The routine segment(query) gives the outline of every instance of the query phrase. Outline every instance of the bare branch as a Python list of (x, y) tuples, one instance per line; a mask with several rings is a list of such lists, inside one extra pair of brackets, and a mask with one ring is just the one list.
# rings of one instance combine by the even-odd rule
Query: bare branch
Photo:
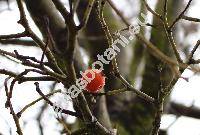
[(160, 19), (163, 17), (161, 15), (157, 13), (152, 9), (151, 8), (146, 1), (147, 0), (142, 0), (144, 3), (148, 11), (150, 11), (152, 14)]
[(177, 46), (174, 39), (173, 34), (170, 28), (169, 28), (167, 20), (163, 20), (164, 27), (165, 29), (165, 33), (169, 41), (170, 45), (171, 45), (177, 60), (180, 65), (181, 63), (182, 65), (183, 61), (180, 56), (179, 52), (177, 48)]
[[(123, 78), (118, 69), (116, 59), (115, 57), (112, 61), (112, 66), (114, 74), (127, 88), (131, 90), (135, 93), (140, 97), (144, 99), (149, 102), (154, 102), (154, 99), (146, 94), (142, 92), (137, 90)], [(112, 47), (113, 41), (114, 41), (112, 35), (111, 35), (108, 27), (104, 19), (103, 14), (103, 8), (102, 10), (99, 4), (98, 9), (100, 10), (97, 10), (99, 18), (102, 28), (104, 31), (107, 38), (108, 43), (108, 47)]]
[(94, 3), (95, 0), (89, 0), (88, 3), (87, 7), (82, 20), (79, 26), (78, 25), (79, 29), (80, 29), (85, 27), (88, 21), (91, 11), (93, 7)]
[(48, 59), (48, 61), (52, 64), (52, 68), (57, 72), (61, 73), (63, 76), (64, 74), (60, 68), (59, 67), (56, 61), (54, 56), (48, 47), (46, 48), (45, 49), (45, 44), (31, 29), (28, 23), (28, 21), (25, 14), (24, 8), (22, 2), (22, 0), (17, 0), (17, 4), (20, 12), (20, 18), (19, 22), (25, 29), (28, 33), (31, 38), (36, 42), (43, 51), (44, 52), (46, 52), (45, 56), (46, 55)]
[(172, 29), (177, 22), (181, 19), (191, 4), (192, 0), (189, 0), (189, 1), (186, 6), (185, 8), (180, 14), (173, 22), (169, 28), (170, 29)]
[(196, 44), (189, 55), (188, 60), (189, 65), (191, 63), (192, 65), (193, 61), (192, 63), (193, 59), (193, 56), (200, 44), (200, 40), (198, 40)]
[[(54, 104), (46, 97), (48, 96), (45, 96), (42, 92), (39, 87), (39, 83), (37, 82), (34, 83), (36, 87), (36, 90), (42, 97), (49, 105), (54, 106)], [(62, 110), (62, 112), (60, 113), (68, 114), (73, 116), (81, 118), (80, 117), (80, 116), (77, 112), (73, 112), (59, 107), (55, 107), (59, 109), (57, 110)]]
[[(19, 121), (19, 119), (14, 111), (10, 98), (9, 98), (8, 99), (5, 106), (9, 107), (10, 108), (10, 112), (14, 120), (17, 130), (16, 132), (20, 135), (23, 135), (21, 127)], [(7, 83), (8, 79), (9, 78), (5, 79), (4, 86), (5, 86), (5, 90), (7, 97), (9, 97), (9, 95)]]
[(171, 102), (169, 106), (168, 111), (167, 113), (172, 114), (179, 116), (186, 116), (194, 118), (200, 119), (200, 108), (199, 108), (192, 106), (186, 106), (182, 104), (173, 102)]
[(129, 26), (129, 22), (127, 20), (117, 8), (111, 0), (107, 0), (107, 1), (112, 8), (116, 13), (117, 15), (121, 17), (122, 21), (128, 26)]
[(168, 6), (167, 8), (168, 0), (164, 0), (164, 4), (163, 17), (166, 18), (167, 16), (167, 10)]
[[(44, 97), (41, 97), (39, 98), (24, 106), (17, 114), (18, 118), (20, 118), (23, 112), (24, 112), (30, 107), (34, 105), (38, 102), (44, 99), (42, 98)], [(45, 95), (47, 97), (49, 97), (55, 94), (56, 93), (58, 93), (62, 91), (60, 90), (56, 90), (50, 93)]]
[(195, 18), (183, 15), (182, 18), (182, 19), (194, 22), (200, 22), (200, 19), (199, 18)]
[(15, 34), (5, 35), (0, 35), (0, 40), (11, 39), (15, 38), (19, 38), (28, 36), (28, 34), (25, 30), (25, 32)]
[(0, 40), (0, 42), (2, 45), (6, 45), (10, 44), (14, 45), (18, 45), (21, 46), (19, 45), (24, 46), (28, 46), (26, 47), (31, 46), (37, 47), (37, 46), (34, 41), (30, 40), (15, 39), (7, 39), (5, 40)]

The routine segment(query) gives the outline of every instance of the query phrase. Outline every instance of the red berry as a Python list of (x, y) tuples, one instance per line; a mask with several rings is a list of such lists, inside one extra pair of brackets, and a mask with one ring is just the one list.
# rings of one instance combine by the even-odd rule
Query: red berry
[(87, 85), (86, 88), (86, 90), (92, 93), (95, 93), (99, 91), (105, 84), (105, 78), (100, 70), (96, 69), (90, 69), (86, 70), (83, 74), (83, 79), (87, 81), (90, 80)]

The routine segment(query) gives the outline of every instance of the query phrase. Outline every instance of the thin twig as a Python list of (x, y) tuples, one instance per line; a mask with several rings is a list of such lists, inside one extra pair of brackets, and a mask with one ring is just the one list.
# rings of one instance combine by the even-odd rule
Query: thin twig
[[(39, 98), (24, 106), (17, 114), (18, 117), (20, 118), (23, 112), (24, 112), (30, 107), (34, 105), (38, 102), (44, 99), (42, 98), (44, 97), (41, 97)], [(56, 93), (58, 93), (62, 91), (60, 90), (56, 90), (50, 93), (45, 95), (47, 97), (49, 97), (55, 94)]]
[(107, 0), (107, 1), (109, 4), (111, 6), (118, 16), (121, 16), (122, 21), (127, 25), (129, 26), (129, 22), (127, 20), (122, 14), (116, 7), (112, 1), (111, 0)]
[[(112, 65), (114, 74), (125, 86), (126, 87), (132, 91), (140, 97), (144, 99), (149, 102), (154, 102), (154, 99), (146, 94), (142, 92), (137, 90), (123, 78), (118, 69), (116, 59), (115, 57), (112, 61)], [(108, 47), (112, 47), (113, 41), (114, 41), (112, 35), (111, 35), (108, 27), (104, 19), (103, 14), (103, 7), (102, 9), (99, 3), (97, 10), (98, 9), (97, 11), (99, 18), (102, 28), (104, 31), (107, 38), (108, 43)]]
[(183, 62), (183, 60), (182, 60), (178, 50), (177, 47), (177, 46), (174, 39), (173, 34), (170, 28), (169, 28), (167, 20), (163, 20), (164, 27), (165, 29), (165, 33), (168, 39), (170, 44), (172, 47), (174, 53), (179, 64), (182, 64)]
[(11, 39), (1, 40), (0, 38), (0, 43), (3, 45), (9, 45), (9, 44), (21, 46), (30, 47), (28, 46), (33, 47), (31, 46), (37, 47), (37, 46), (34, 41), (30, 40), (16, 39)]
[(173, 22), (170, 26), (169, 29), (172, 29), (177, 22), (181, 19), (191, 4), (192, 0), (189, 0), (189, 1), (186, 6), (185, 8)]
[(167, 8), (168, 0), (164, 0), (164, 6), (163, 17), (166, 18), (167, 17), (167, 13), (168, 7)]
[(66, 22), (70, 20), (68, 20), (70, 16), (70, 14), (67, 10), (63, 4), (60, 0), (52, 0), (52, 1), (58, 10), (66, 21)]
[(25, 30), (24, 32), (15, 34), (5, 35), (0, 35), (0, 40), (11, 39), (15, 38), (19, 38), (28, 36), (28, 34)]
[(69, 0), (70, 13), (72, 14), (73, 10), (73, 0)]
[(71, 135), (71, 132), (68, 127), (66, 121), (65, 123), (65, 119), (63, 117), (61, 118), (57, 117), (59, 118), (56, 118), (58, 121), (63, 127), (64, 128), (63, 131), (65, 133), (68, 135)]
[(154, 98), (153, 98), (150, 96), (144, 93), (143, 92), (136, 89), (125, 79), (124, 78), (119, 72), (118, 70), (116, 73), (115, 71), (115, 75), (119, 80), (120, 78), (120, 81), (128, 88), (126, 89), (130, 89), (132, 91), (138, 96), (143, 99), (147, 101), (147, 102), (154, 103)]
[(46, 55), (49, 62), (50, 64), (51, 62), (52, 67), (55, 71), (56, 72), (61, 73), (63, 76), (64, 74), (60, 68), (59, 67), (53, 54), (49, 48), (47, 48), (49, 47), (45, 48), (45, 44), (31, 29), (28, 23), (28, 21), (26, 17), (26, 16), (22, 2), (22, 0), (17, 0), (17, 3), (20, 14), (20, 18), (19, 22), (25, 29), (28, 33), (29, 35), (35, 42), (43, 51), (43, 53), (46, 48), (46, 52), (45, 50), (46, 54), (44, 55)]
[[(57, 81), (56, 78), (54, 78), (50, 76), (45, 76), (31, 77), (25, 77), (21, 76), (23, 77), (17, 79), (18, 82), (21, 83), (28, 81)], [(19, 74), (15, 73), (11, 71), (9, 71), (5, 69), (0, 69), (0, 74), (8, 75), (8, 76), (16, 78)]]
[(85, 27), (88, 21), (91, 11), (93, 7), (94, 3), (95, 0), (89, 0), (88, 3), (86, 10), (84, 13), (83, 19), (82, 20), (79, 26), (78, 25), (79, 29), (80, 29)]
[(198, 40), (196, 44), (193, 48), (190, 54), (189, 55), (188, 61), (192, 60), (193, 56), (200, 44), (200, 40)]
[(182, 19), (194, 22), (200, 22), (200, 19), (198, 18), (191, 17), (184, 15), (183, 14)]
[[(41, 121), (44, 111), (45, 113), (45, 109), (49, 106), (48, 105), (45, 101), (41, 107), (40, 111), (37, 116), (36, 119), (37, 120), (40, 133), (40, 135), (44, 135), (43, 130), (42, 119)], [(53, 83), (50, 87), (50, 92), (53, 92), (54, 88), (55, 89), (57, 82), (53, 82)]]
[[(10, 108), (10, 112), (14, 120), (17, 130), (16, 132), (20, 135), (24, 135), (23, 134), (19, 121), (19, 119), (14, 111), (13, 106), (12, 108), (12, 104), (10, 98), (8, 98), (8, 99), (5, 106)], [(7, 97), (9, 97), (8, 86), (7, 85), (8, 79), (9, 78), (5, 79), (4, 86), (5, 86), (5, 90)]]
[(146, 1), (147, 0), (142, 0), (144, 3), (148, 11), (150, 11), (152, 14), (160, 19), (162, 18), (162, 16), (154, 11), (148, 4)]
[[(172, 66), (178, 66), (183, 67), (181, 68), (187, 67), (187, 65), (182, 63), (183, 64), (180, 64), (178, 65), (176, 61), (175, 61), (171, 58), (166, 55), (162, 52), (153, 44), (149, 41), (143, 36), (141, 34), (137, 34), (134, 36), (136, 36), (138, 40), (145, 44), (149, 50), (149, 51), (151, 54), (165, 63), (166, 63)], [(127, 21), (123, 21), (126, 25), (128, 28), (131, 24)], [(121, 19), (124, 20), (121, 18), (125, 18), (122, 14), (118, 14)], [(117, 7), (113, 8), (116, 13), (119, 12), (117, 8), (115, 8)], [(115, 6), (114, 4), (113, 6)]]
[(94, 96), (110, 96), (119, 94), (127, 91), (131, 91), (132, 90), (125, 88), (121, 88), (123, 89), (113, 90), (107, 92), (97, 93), (89, 93), (89, 92), (86, 94), (92, 94)]
[[(39, 83), (37, 82), (34, 83), (36, 87), (36, 90), (42, 97), (49, 105), (54, 106), (54, 102), (53, 104), (42, 92), (39, 87)], [(58, 110), (62, 110), (61, 114), (62, 113), (67, 114), (80, 118), (80, 115), (76, 112), (71, 111), (61, 108), (57, 106), (56, 108), (58, 108)]]
[(151, 130), (151, 135), (158, 135), (160, 126), (161, 117), (163, 113), (163, 109), (164, 103), (163, 105), (165, 98), (165, 94), (167, 93), (164, 93), (163, 88), (163, 83), (161, 79), (162, 66), (159, 66), (158, 69), (158, 73), (159, 73), (158, 75), (160, 79), (159, 90), (158, 88), (158, 93), (155, 104), (154, 104), (156, 108), (155, 111), (156, 109), (155, 117), (153, 123), (152, 132)]

